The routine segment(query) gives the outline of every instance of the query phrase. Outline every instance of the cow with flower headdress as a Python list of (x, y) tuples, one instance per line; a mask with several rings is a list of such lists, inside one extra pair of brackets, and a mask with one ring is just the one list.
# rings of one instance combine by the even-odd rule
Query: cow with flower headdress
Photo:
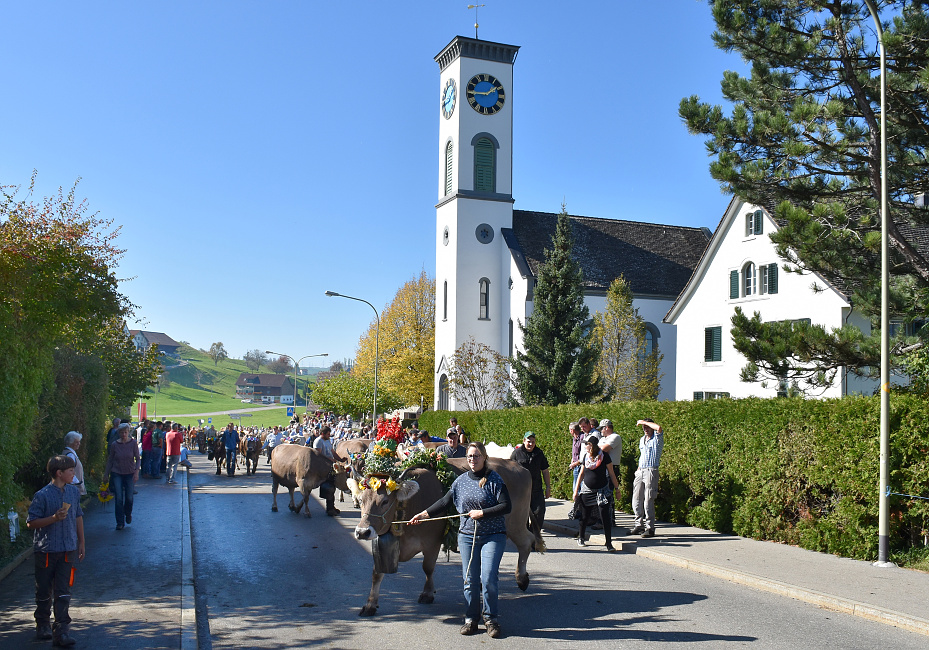
[[(366, 476), (355, 475), (347, 483), (361, 499), (361, 517), (355, 529), (355, 537), (360, 540), (372, 539), (374, 562), (371, 592), (359, 615), (372, 617), (378, 609), (380, 584), (385, 573), (396, 573), (399, 563), (409, 560), (421, 552), (426, 580), (418, 601), (427, 604), (434, 602), (435, 590), (433, 575), (438, 555), (446, 538), (448, 522), (444, 520), (426, 520), (414, 527), (403, 523), (439, 500), (448, 489), (455, 477), (467, 471), (466, 459), (447, 459), (433, 450), (426, 450), (408, 460), (406, 469), (399, 465), (398, 459), (390, 459), (385, 452), (371, 451), (378, 447), (389, 447), (388, 443), (380, 444), (380, 439), (370, 448), (366, 457)], [(526, 567), (529, 554), (533, 548), (545, 549), (542, 540), (526, 528), (531, 494), (531, 474), (513, 461), (488, 457), (487, 464), (502, 477), (510, 495), (511, 511), (506, 517), (508, 538), (516, 545), (519, 553), (516, 574), (517, 585), (524, 591), (529, 587), (529, 577)]]

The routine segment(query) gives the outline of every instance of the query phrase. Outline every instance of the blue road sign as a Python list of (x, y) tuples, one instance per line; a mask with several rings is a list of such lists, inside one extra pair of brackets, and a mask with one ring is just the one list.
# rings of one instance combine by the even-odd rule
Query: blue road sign
[(292, 417), (294, 416), (295, 408), (293, 407), (288, 407), (287, 410), (287, 415), (288, 417)]
[(208, 423), (211, 424), (212, 422), (212, 418), (210, 418), (212, 417), (208, 418)]

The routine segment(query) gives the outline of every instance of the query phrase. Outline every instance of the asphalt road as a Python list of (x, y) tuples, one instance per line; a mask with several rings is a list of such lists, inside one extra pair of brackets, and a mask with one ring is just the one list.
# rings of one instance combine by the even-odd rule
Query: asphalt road
[(505, 637), (494, 641), (482, 633), (467, 638), (457, 635), (464, 611), (458, 555), (440, 559), (436, 572), (437, 597), (431, 606), (416, 603), (424, 581), (419, 558), (401, 565), (399, 573), (384, 577), (377, 617), (361, 618), (357, 615), (370, 589), (372, 563), (370, 542), (360, 543), (351, 535), (359, 514), (345, 501), (340, 518), (327, 518), (318, 499), (311, 502), (312, 519), (288, 512), (286, 491), (279, 494), (279, 513), (271, 513), (270, 474), (262, 458), (257, 476), (214, 476), (204, 456), (194, 453), (190, 496), (198, 617), (201, 622), (201, 648), (292, 648), (314, 646), (341, 648), (432, 648), (453, 643), (460, 647), (476, 647), (489, 643), (515, 648), (557, 647), (612, 648), (619, 642), (660, 645), (697, 643), (705, 647), (751, 646), (761, 648), (835, 647), (850, 648), (926, 648), (926, 637), (627, 554), (609, 555), (598, 547), (577, 548), (572, 539), (546, 535), (549, 552), (531, 556), (528, 567), (532, 581), (526, 594), (514, 585), (515, 552), (506, 553), (501, 570), (501, 621)]

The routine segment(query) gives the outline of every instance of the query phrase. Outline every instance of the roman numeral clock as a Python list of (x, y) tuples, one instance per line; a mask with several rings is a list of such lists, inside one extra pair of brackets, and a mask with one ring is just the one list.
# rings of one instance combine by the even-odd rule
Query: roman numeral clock
[(487, 74), (477, 74), (471, 78), (466, 87), (466, 94), (469, 103), (474, 110), (485, 115), (495, 114), (504, 106), (505, 98), (505, 92), (503, 86), (494, 76)]

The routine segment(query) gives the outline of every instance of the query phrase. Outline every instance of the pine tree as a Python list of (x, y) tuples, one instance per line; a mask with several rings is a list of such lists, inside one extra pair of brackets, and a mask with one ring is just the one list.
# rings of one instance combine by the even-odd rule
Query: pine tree
[(646, 323), (633, 304), (633, 294), (625, 278), (621, 275), (611, 283), (607, 293), (606, 311), (594, 314), (593, 345), (601, 351), (596, 374), (604, 386), (605, 398), (617, 401), (641, 399), (654, 401), (660, 391), (660, 364), (663, 356), (659, 351), (648, 352), (646, 341)]
[(593, 376), (600, 352), (590, 344), (589, 311), (584, 303), (583, 274), (579, 265), (572, 257), (573, 242), (570, 222), (564, 204), (559, 215), (551, 249), (546, 249), (544, 261), (540, 264), (534, 293), (533, 312), (525, 324), (519, 323), (523, 336), (523, 350), (518, 350), (514, 364), (516, 388), (523, 403), (552, 405), (591, 402), (602, 394), (601, 384)]
[[(720, 49), (737, 52), (752, 65), (748, 79), (732, 71), (723, 73), (722, 93), (733, 105), (732, 116), (725, 116), (721, 107), (701, 103), (696, 95), (681, 101), (680, 113), (691, 133), (706, 134), (711, 173), (724, 189), (768, 210), (780, 227), (771, 237), (788, 272), (816, 272), (848, 293), (855, 308), (872, 319), (872, 335), (857, 336), (849, 325), (834, 331), (818, 329), (802, 342), (793, 328), (764, 323), (739, 313), (733, 320), (734, 345), (751, 361), (748, 376), (759, 368), (770, 377), (798, 372), (826, 378), (841, 366), (862, 374), (879, 364), (880, 258), (880, 102), (879, 57), (872, 19), (862, 0), (786, 0), (763, 2), (756, 0), (710, 0), (717, 29), (712, 38)], [(887, 109), (891, 267), (891, 311), (909, 321), (926, 318), (929, 297), (929, 212), (914, 201), (929, 188), (929, 47), (929, 21), (922, 2), (882, 1), (883, 14), (894, 19), (883, 24), (887, 61)]]

